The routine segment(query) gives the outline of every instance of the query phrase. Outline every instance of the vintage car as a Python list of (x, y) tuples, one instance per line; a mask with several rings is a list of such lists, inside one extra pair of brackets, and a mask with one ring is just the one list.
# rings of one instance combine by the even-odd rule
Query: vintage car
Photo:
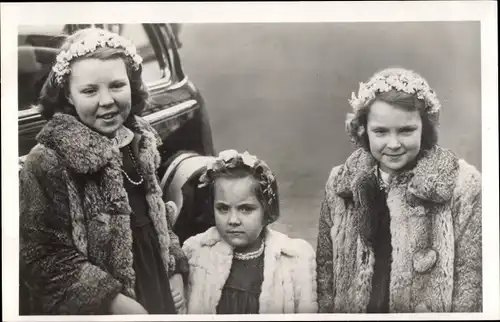
[[(178, 49), (180, 42), (178, 36), (179, 26), (174, 24), (98, 24), (97, 27), (105, 28), (119, 33), (136, 44), (139, 53), (143, 58), (143, 77), (150, 91), (151, 104), (141, 115), (153, 125), (163, 139), (163, 144), (160, 148), (162, 159), (166, 162), (169, 157), (182, 150), (193, 151), (202, 155), (212, 155), (214, 150), (210, 125), (203, 99), (196, 87), (184, 73)], [(46, 121), (42, 117), (35, 106), (40, 91), (58, 52), (58, 47), (67, 35), (78, 29), (91, 25), (20, 26), (18, 34), (18, 124), (20, 167), (24, 157), (36, 143), (35, 137)], [(160, 176), (166, 168), (162, 167), (159, 172)]]

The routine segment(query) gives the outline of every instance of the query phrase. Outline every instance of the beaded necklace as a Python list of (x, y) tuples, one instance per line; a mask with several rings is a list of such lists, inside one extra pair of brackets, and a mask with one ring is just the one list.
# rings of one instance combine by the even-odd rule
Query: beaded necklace
[(134, 156), (133, 155), (130, 145), (129, 144), (126, 148), (131, 159), (133, 164), (134, 168), (139, 176), (140, 176), (140, 180), (136, 182), (137, 181), (132, 180), (126, 172), (121, 167), (121, 172), (125, 175), (126, 179), (132, 184), (136, 186), (138, 186), (142, 184), (144, 180), (144, 178), (140, 170), (137, 166), (137, 163)]
[(131, 160), (134, 168), (140, 177), (140, 181), (135, 181), (131, 179), (127, 173), (122, 168), (120, 169), (123, 174), (128, 181), (133, 185), (138, 186), (142, 184), (144, 180), (143, 176), (137, 165), (136, 160), (132, 152), (130, 144), (133, 140), (134, 134), (131, 130), (124, 126), (121, 126), (117, 131), (113, 139), (112, 140), (114, 145), (120, 148), (126, 147), (126, 149)]
[(265, 245), (262, 241), (260, 247), (256, 251), (245, 253), (234, 252), (234, 258), (240, 260), (247, 260), (254, 259), (260, 256), (261, 256), (264, 251)]
[(379, 183), (380, 189), (386, 191), (388, 187), (388, 182), (389, 174), (381, 170), (379, 166), (377, 169), (377, 178)]

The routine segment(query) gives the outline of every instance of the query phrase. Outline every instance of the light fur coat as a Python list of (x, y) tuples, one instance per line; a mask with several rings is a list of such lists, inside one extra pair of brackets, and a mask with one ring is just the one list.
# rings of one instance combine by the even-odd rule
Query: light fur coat
[[(474, 312), (482, 310), (481, 177), (477, 169), (460, 159), (450, 151), (436, 146), (419, 160), (415, 167), (393, 178), (388, 187), (387, 204), (389, 210), (392, 253), (389, 293), (389, 312)], [(367, 227), (370, 210), (370, 190), (375, 177), (376, 163), (370, 153), (360, 149), (350, 156), (344, 164), (333, 168), (326, 185), (326, 193), (321, 212), (317, 254), (319, 312), (346, 312), (350, 313), (365, 312), (370, 298), (374, 265), (374, 250), (364, 243), (361, 236)]]
[[(55, 114), (37, 136), (39, 143), (29, 154), (20, 173), (20, 249), (22, 276), (31, 286), (31, 300), (38, 314), (106, 314), (110, 301), (120, 292), (134, 299), (135, 273), (133, 268), (132, 233), (130, 225), (131, 210), (121, 171), (122, 159), (120, 151), (110, 140), (87, 127), (73, 116), (65, 114)], [(150, 125), (136, 116), (130, 127), (139, 138), (138, 143), (139, 155), (136, 161), (143, 174), (149, 214), (158, 236), (161, 256), (167, 274), (171, 276), (176, 266), (184, 263), (184, 270), (187, 274), (187, 262), (181, 250), (177, 237), (172, 233), (156, 172), (160, 164), (160, 157), (156, 146), (161, 142)]]
[[(317, 313), (316, 275), (315, 266), (315, 253), (310, 244), (300, 239), (293, 239), (269, 228), (265, 228), (264, 275), (259, 302), (259, 313)], [(188, 313), (195, 314), (216, 314), (216, 309), (221, 296), (222, 290), (229, 275), (232, 264), (233, 252), (232, 247), (223, 240), (215, 227), (212, 227), (205, 232), (189, 238), (183, 245), (183, 249), (188, 259), (190, 270), (187, 288), (187, 297)]]

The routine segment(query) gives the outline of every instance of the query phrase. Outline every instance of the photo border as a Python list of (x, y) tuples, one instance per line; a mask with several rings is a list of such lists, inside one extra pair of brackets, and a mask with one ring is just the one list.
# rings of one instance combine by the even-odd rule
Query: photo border
[(17, 87), (17, 27), (22, 24), (39, 25), (61, 23), (105, 22), (110, 23), (171, 22), (185, 23), (296, 22), (334, 22), (445, 21), (480, 21), (481, 25), (482, 156), (483, 212), (482, 220), (483, 246), (483, 313), (367, 314), (334, 314), (238, 315), (240, 321), (255, 320), (398, 320), (402, 319), (441, 320), (494, 319), (500, 317), (499, 276), (498, 139), (498, 76), (497, 3), (493, 1), (431, 1), (347, 2), (304, 2), (166, 3), (1, 3), (1, 85), (2, 179), (2, 260), (3, 321), (163, 321), (167, 320), (226, 321), (235, 319), (234, 315), (185, 315), (97, 316), (18, 316), (19, 211), (18, 170), (17, 151), (18, 147), (17, 126)]

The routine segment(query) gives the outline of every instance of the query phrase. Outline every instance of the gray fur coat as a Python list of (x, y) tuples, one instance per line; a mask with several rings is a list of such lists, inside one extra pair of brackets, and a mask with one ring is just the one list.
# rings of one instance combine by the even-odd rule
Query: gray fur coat
[[(451, 151), (436, 147), (420, 159), (415, 167), (393, 178), (389, 184), (386, 203), (389, 209), (392, 253), (389, 293), (389, 312), (476, 312), (482, 310), (481, 181), (481, 176), (477, 169), (458, 158)], [(326, 185), (326, 192), (320, 216), (317, 257), (318, 299), (320, 312), (343, 312), (350, 313), (365, 312), (370, 298), (374, 265), (374, 250), (363, 241), (362, 234), (369, 228), (370, 200), (371, 189), (375, 189), (376, 163), (371, 154), (359, 148), (343, 164), (333, 168)]]
[[(30, 288), (30, 301), (34, 302), (38, 314), (107, 314), (110, 301), (120, 292), (134, 299), (135, 274), (133, 269), (132, 236), (130, 221), (131, 211), (121, 172), (122, 159), (119, 149), (108, 139), (84, 125), (71, 115), (56, 114), (44, 127), (37, 137), (39, 144), (30, 152), (20, 173), (20, 253), (21, 275)], [(172, 233), (156, 172), (161, 160), (157, 148), (159, 139), (150, 125), (137, 116), (130, 126), (138, 138), (139, 151), (138, 164), (143, 174), (149, 213), (158, 235), (162, 260), (169, 277), (175, 269), (188, 273), (187, 260), (183, 254), (176, 236)]]

